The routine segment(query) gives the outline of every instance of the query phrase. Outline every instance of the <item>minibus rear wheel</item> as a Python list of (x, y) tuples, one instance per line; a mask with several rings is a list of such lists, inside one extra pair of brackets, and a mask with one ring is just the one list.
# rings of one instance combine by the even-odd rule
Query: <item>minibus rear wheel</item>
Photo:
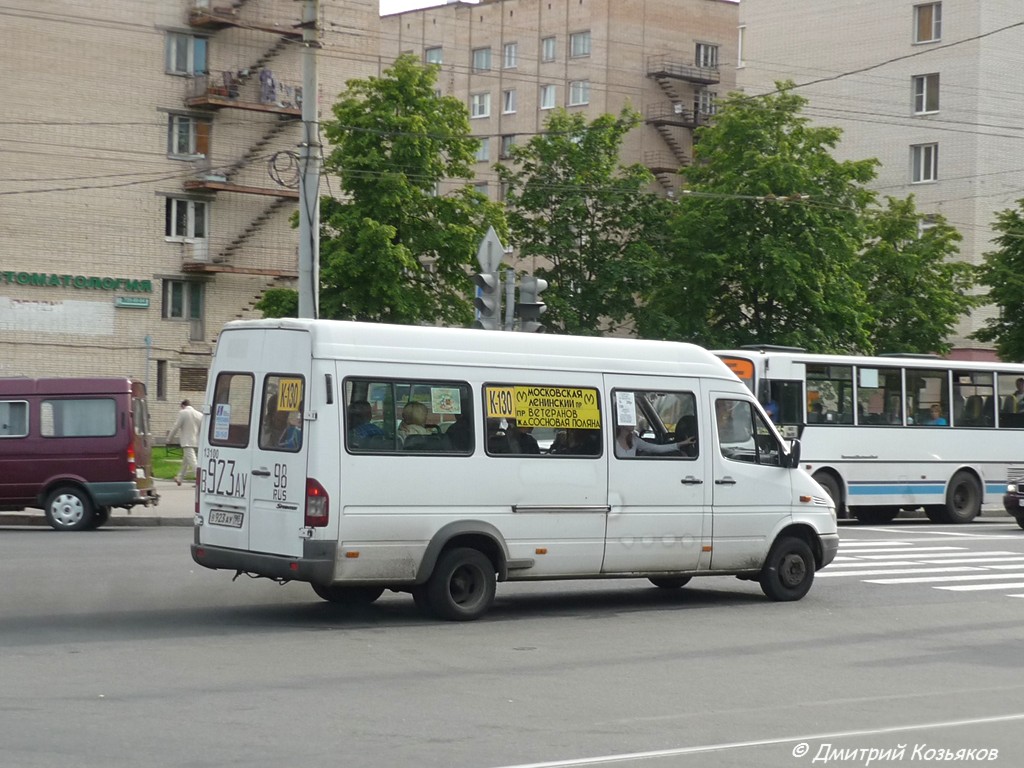
[(94, 517), (93, 504), (87, 494), (80, 488), (71, 485), (58, 487), (50, 493), (45, 502), (44, 511), (48, 524), (54, 529), (60, 531), (76, 531), (88, 529), (92, 524)]
[(311, 584), (313, 591), (324, 600), (335, 603), (347, 605), (369, 605), (376, 601), (383, 593), (384, 587), (358, 586), (346, 586)]
[(786, 536), (776, 541), (769, 553), (762, 570), (760, 578), (760, 584), (765, 595), (774, 601), (795, 601), (805, 596), (813, 583), (815, 568), (813, 553), (806, 542), (796, 537)]
[(488, 557), (475, 548), (459, 547), (444, 552), (439, 559), (426, 585), (427, 602), (437, 616), (444, 619), (462, 621), (473, 620), (480, 617), (489, 609), (495, 596), (496, 576), (495, 567)]
[(110, 515), (111, 509), (108, 505), (96, 508), (88, 528), (95, 529), (100, 527), (108, 522)]

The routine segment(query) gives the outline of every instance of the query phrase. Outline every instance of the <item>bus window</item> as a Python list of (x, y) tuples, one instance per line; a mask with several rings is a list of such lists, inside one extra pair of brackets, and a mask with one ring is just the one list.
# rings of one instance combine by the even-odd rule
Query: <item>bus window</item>
[(849, 365), (825, 364), (808, 363), (807, 368), (807, 389), (808, 423), (853, 424), (853, 367)]
[(891, 368), (858, 367), (858, 424), (900, 424), (902, 416), (900, 405), (902, 401), (902, 375), (899, 368)]

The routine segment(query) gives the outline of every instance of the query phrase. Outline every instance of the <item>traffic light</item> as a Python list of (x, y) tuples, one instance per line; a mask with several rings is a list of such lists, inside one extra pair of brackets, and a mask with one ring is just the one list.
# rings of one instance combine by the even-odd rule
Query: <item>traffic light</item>
[(519, 294), (519, 300), (516, 305), (516, 314), (520, 320), (519, 331), (524, 332), (544, 332), (545, 326), (540, 322), (540, 318), (547, 310), (546, 304), (541, 300), (540, 295), (548, 286), (548, 281), (531, 275), (525, 275), (520, 279)]
[(496, 271), (491, 273), (483, 273), (474, 275), (473, 280), (477, 287), (477, 294), (473, 301), (477, 311), (477, 318), (474, 322), (472, 327), (489, 330), (501, 330), (502, 326), (501, 315), (501, 284), (500, 273)]

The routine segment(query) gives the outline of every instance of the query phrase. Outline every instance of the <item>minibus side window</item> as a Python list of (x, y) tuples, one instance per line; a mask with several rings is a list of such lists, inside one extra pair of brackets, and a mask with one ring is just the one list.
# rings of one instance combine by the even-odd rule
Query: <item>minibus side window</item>
[(115, 399), (109, 398), (88, 398), (86, 399), (66, 399), (44, 400), (41, 404), (41, 433), (43, 437), (109, 437), (117, 434), (117, 411)]
[(715, 403), (715, 413), (721, 453), (725, 459), (774, 466), (781, 466), (781, 449), (773, 431), (769, 425), (749, 402), (744, 400), (718, 399)]
[(24, 437), (28, 435), (28, 403), (24, 401), (0, 401), (0, 438), (11, 437)]
[(491, 383), (483, 386), (483, 411), (486, 427), (486, 453), (493, 456), (524, 456), (597, 457), (602, 454), (602, 415), (598, 390), (592, 387), (584, 387)]
[(450, 381), (371, 378), (348, 378), (343, 382), (346, 446), (351, 453), (377, 453), (384, 452), (407, 456), (411, 454), (435, 455), (439, 454), (470, 455), (474, 449), (474, 427), (471, 389), (467, 383)]
[(259, 448), (263, 450), (298, 452), (303, 445), (304, 377), (296, 374), (268, 374), (264, 380), (259, 430)]
[(692, 392), (650, 392), (623, 390), (616, 390), (614, 394), (615, 412), (615, 456), (620, 459), (693, 459), (699, 455), (698, 433), (696, 411), (696, 398)]
[(246, 373), (236, 373), (224, 372), (217, 376), (211, 413), (209, 441), (211, 445), (240, 448), (248, 447), (250, 433), (249, 424), (253, 392), (253, 375)]

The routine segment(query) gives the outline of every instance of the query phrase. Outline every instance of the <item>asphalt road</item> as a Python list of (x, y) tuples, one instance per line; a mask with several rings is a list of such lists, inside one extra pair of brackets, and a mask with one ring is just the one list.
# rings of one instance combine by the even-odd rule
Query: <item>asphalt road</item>
[[(695, 579), (687, 589), (667, 592), (630, 580), (500, 585), (494, 610), (480, 621), (456, 625), (422, 618), (407, 595), (387, 594), (374, 606), (354, 611), (321, 602), (305, 584), (278, 585), (198, 568), (188, 556), (188, 527), (112, 527), (85, 534), (60, 534), (44, 528), (0, 528), (0, 703), (0, 764), (17, 768), (338, 765), (396, 768), (624, 765), (648, 767), (865, 765), (867, 750), (905, 749), (899, 761), (872, 760), (871, 766), (934, 762), (937, 750), (997, 749), (989, 765), (1024, 766), (1024, 678), (1019, 674), (1024, 582), (1024, 531), (1004, 517), (966, 526), (933, 526), (914, 521), (882, 527), (843, 526), (839, 561), (821, 573), (809, 595), (799, 603), (771, 604), (755, 585), (728, 578)], [(812, 761), (838, 749), (863, 751), (859, 760)]]

